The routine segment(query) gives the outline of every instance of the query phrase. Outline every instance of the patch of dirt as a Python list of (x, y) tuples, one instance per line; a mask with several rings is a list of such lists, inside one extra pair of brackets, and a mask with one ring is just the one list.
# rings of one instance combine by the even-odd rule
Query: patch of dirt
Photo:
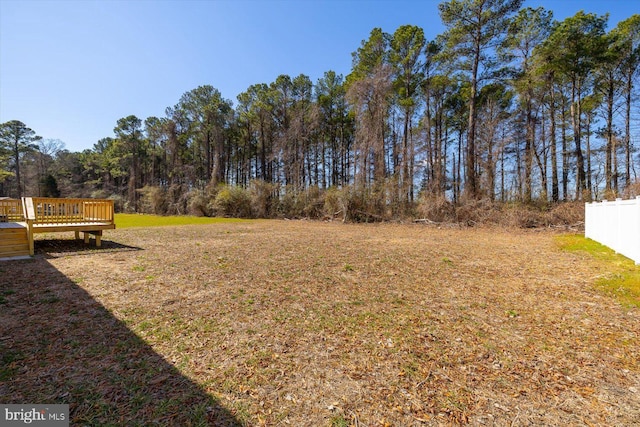
[[(105, 405), (96, 421), (105, 422), (135, 416), (142, 422), (185, 420), (189, 405), (162, 414), (148, 402), (132, 402), (132, 392), (113, 393), (115, 378), (128, 377), (128, 382), (158, 396), (165, 382), (187, 384), (191, 398), (203, 403), (206, 393), (214, 398), (207, 411), (208, 423), (260, 425), (330, 425), (340, 420), (359, 426), (463, 424), (486, 425), (631, 425), (640, 421), (640, 309), (626, 309), (593, 287), (604, 266), (588, 257), (558, 250), (553, 233), (492, 229), (441, 229), (419, 225), (383, 224), (355, 225), (301, 221), (256, 221), (247, 223), (117, 230), (104, 233), (104, 249), (85, 250), (82, 242), (35, 243), (41, 254), (35, 261), (0, 264), (0, 288), (5, 294), (0, 309), (2, 350), (19, 356), (4, 362), (5, 381), (0, 382), (1, 401), (15, 395), (41, 402), (50, 399), (70, 403), (76, 416), (91, 413), (85, 405)], [(55, 309), (55, 321), (65, 324), (92, 307), (120, 326), (117, 333), (165, 362), (146, 376), (127, 375), (124, 366), (137, 359), (107, 332), (79, 334), (77, 344), (52, 339), (45, 347), (28, 339), (24, 330), (31, 328), (29, 310)], [(65, 371), (88, 374), (105, 369), (115, 373), (80, 403), (80, 393)], [(64, 357), (54, 372), (44, 364), (46, 350), (62, 356), (68, 350), (78, 357)], [(88, 346), (109, 353), (98, 358), (71, 349), (99, 340)], [(44, 281), (39, 290), (53, 295), (45, 304), (30, 292), (35, 281)], [(25, 393), (25, 387), (43, 382), (50, 385)], [(43, 320), (38, 325), (58, 334), (56, 326)], [(54, 394), (55, 388), (69, 388), (67, 398)]]

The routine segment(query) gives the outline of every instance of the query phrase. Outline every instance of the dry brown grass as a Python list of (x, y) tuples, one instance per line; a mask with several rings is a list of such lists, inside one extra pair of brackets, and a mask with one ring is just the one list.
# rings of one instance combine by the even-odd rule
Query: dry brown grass
[[(297, 221), (255, 221), (244, 223), (109, 231), (104, 239), (143, 250), (129, 250), (106, 241), (104, 250), (81, 251), (81, 245), (66, 242), (38, 243), (41, 258), (31, 262), (0, 264), (0, 288), (5, 294), (0, 310), (3, 351), (22, 356), (4, 364), (5, 379), (0, 385), (1, 400), (68, 400), (76, 417), (88, 417), (93, 403), (95, 423), (132, 419), (142, 423), (187, 424), (193, 400), (201, 403), (205, 392), (214, 397), (217, 407), (208, 409), (207, 422), (232, 414), (217, 424), (404, 426), (467, 423), (482, 425), (637, 425), (640, 419), (640, 310), (625, 308), (593, 286), (607, 265), (588, 256), (560, 251), (552, 233), (493, 229), (440, 229), (418, 225), (379, 224), (359, 225)], [(65, 372), (119, 372), (138, 359), (108, 337), (108, 331), (83, 335), (78, 339), (103, 341), (77, 344), (102, 349), (104, 353), (67, 358), (57, 372), (46, 366), (46, 350), (64, 354), (74, 348), (53, 339), (38, 357), (33, 353), (37, 344), (27, 339), (33, 307), (54, 308), (62, 321), (74, 309), (73, 292), (87, 294), (83, 307), (104, 308), (123, 336), (132, 330), (141, 340), (137, 344), (165, 359), (164, 374), (139, 375), (140, 366), (100, 382), (90, 396), (82, 398)], [(140, 391), (109, 393), (118, 378), (140, 386), (148, 395), (168, 381), (188, 387), (191, 397), (167, 413), (149, 409), (149, 402), (135, 406), (130, 400)], [(52, 297), (50, 302), (41, 302), (30, 294), (35, 275)], [(40, 275), (25, 272), (32, 268), (49, 269)], [(64, 398), (54, 392), (71, 387)], [(58, 285), (46, 281), (57, 274)], [(30, 392), (29, 385), (42, 384)]]

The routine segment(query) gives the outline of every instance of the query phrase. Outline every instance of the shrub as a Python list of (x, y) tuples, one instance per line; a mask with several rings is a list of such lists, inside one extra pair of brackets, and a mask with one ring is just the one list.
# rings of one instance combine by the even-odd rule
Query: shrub
[(636, 181), (627, 186), (623, 192), (623, 197), (627, 199), (636, 198), (634, 197), (640, 196), (640, 181)]
[(478, 224), (483, 224), (494, 223), (499, 213), (495, 211), (498, 209), (495, 203), (488, 199), (475, 200), (470, 199), (468, 200), (461, 201), (455, 210), (455, 222), (470, 226)]
[(155, 186), (146, 186), (141, 189), (137, 190), (140, 194), (139, 207), (140, 212), (159, 215), (163, 215), (167, 213), (167, 207), (166, 192), (163, 188)]
[(183, 185), (174, 184), (167, 188), (165, 197), (167, 206), (166, 209), (166, 214), (173, 215), (183, 215), (187, 213), (188, 209), (187, 210), (188, 195), (189, 191), (187, 187)]
[(496, 206), (497, 210), (493, 223), (506, 227), (525, 228), (532, 228), (545, 227), (550, 225), (549, 215), (543, 211), (547, 207), (537, 207), (533, 205), (526, 205), (519, 203), (515, 203), (504, 205), (501, 204)]
[(325, 191), (323, 201), (323, 217), (328, 219), (332, 219), (343, 214), (341, 199), (341, 192), (343, 191), (335, 187), (332, 187)]
[(301, 202), (303, 215), (310, 218), (317, 219), (322, 218), (323, 214), (324, 203), (324, 199), (325, 193), (317, 186), (312, 186), (302, 193), (302, 200)]
[(251, 218), (251, 198), (248, 191), (240, 187), (224, 185), (221, 185), (212, 203), (209, 204), (209, 208), (211, 212), (218, 216), (236, 217), (243, 218)]
[(106, 190), (101, 189), (99, 190), (95, 190), (91, 192), (89, 197), (95, 199), (106, 199), (111, 197)]
[(292, 185), (286, 185), (281, 196), (278, 210), (280, 216), (287, 218), (299, 218), (304, 217), (304, 203), (300, 192), (296, 190)]
[(584, 224), (585, 218), (585, 210), (584, 203), (580, 202), (565, 202), (552, 207), (549, 213), (550, 218), (549, 223), (555, 225), (569, 225)]
[(534, 228), (554, 226), (574, 226), (584, 223), (584, 204), (580, 202), (569, 202), (553, 205), (542, 202), (535, 204), (509, 203), (493, 202), (486, 199), (477, 201), (467, 201), (456, 208), (456, 222), (472, 226), (478, 224), (497, 225), (506, 227), (527, 228)]
[(207, 196), (206, 191), (194, 189), (189, 191), (187, 195), (187, 210), (188, 214), (195, 216), (212, 216), (209, 208), (210, 200)]
[(388, 218), (385, 211), (385, 204), (380, 191), (359, 188), (354, 186), (341, 189), (340, 196), (341, 206), (344, 213), (344, 221), (357, 222), (369, 222), (382, 221)]
[(278, 185), (260, 180), (254, 180), (250, 182), (249, 193), (251, 204), (252, 215), (259, 218), (271, 218), (275, 216), (278, 208)]
[(456, 209), (454, 204), (442, 195), (433, 195), (430, 194), (421, 196), (418, 201), (417, 212), (420, 217), (434, 222), (452, 222), (456, 220)]
[(324, 202), (324, 193), (318, 186), (312, 186), (304, 190), (299, 190), (291, 186), (286, 186), (282, 195), (279, 208), (280, 215), (289, 218), (306, 218), (317, 219), (322, 218)]

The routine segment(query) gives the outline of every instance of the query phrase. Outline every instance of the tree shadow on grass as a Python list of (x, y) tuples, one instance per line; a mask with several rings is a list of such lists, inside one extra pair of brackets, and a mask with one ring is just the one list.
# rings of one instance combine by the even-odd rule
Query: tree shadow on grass
[(54, 403), (70, 404), (71, 425), (193, 425), (240, 426), (240, 422), (201, 387), (183, 375), (83, 289), (60, 272), (41, 256), (30, 260), (0, 263), (0, 403)]

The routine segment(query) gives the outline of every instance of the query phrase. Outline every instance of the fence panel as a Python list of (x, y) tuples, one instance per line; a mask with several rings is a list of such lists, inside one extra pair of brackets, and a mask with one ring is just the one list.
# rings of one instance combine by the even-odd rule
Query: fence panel
[(619, 199), (611, 202), (607, 201), (590, 203), (585, 204), (585, 236), (594, 240), (635, 261), (637, 265), (640, 264), (640, 195), (636, 199), (626, 200)]

